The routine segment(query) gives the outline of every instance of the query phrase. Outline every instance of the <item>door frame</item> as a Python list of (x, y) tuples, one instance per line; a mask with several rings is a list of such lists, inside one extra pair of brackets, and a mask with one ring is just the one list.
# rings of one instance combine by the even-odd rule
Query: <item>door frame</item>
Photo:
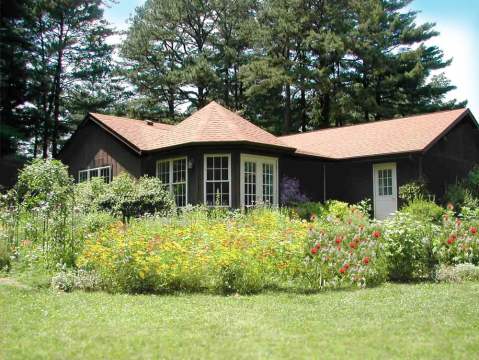
[(379, 194), (378, 187), (377, 174), (377, 170), (382, 169), (392, 169), (392, 187), (393, 193), (392, 197), (394, 198), (395, 202), (395, 211), (399, 210), (398, 209), (398, 194), (397, 171), (397, 162), (389, 162), (385, 163), (377, 163), (373, 164), (373, 170), (372, 168), (373, 176), (373, 202), (374, 216), (376, 219), (377, 209), (377, 202)]

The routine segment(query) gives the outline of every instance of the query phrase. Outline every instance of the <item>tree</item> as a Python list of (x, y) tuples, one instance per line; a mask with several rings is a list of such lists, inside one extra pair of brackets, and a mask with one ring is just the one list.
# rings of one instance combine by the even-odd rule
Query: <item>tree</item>
[(3, 2), (0, 3), (0, 157), (13, 154), (18, 151), (20, 141), (28, 139), (30, 132), (31, 125), (27, 115), (28, 109), (22, 110), (22, 104), (29, 100), (27, 85), (27, 58), (26, 54), (30, 47), (27, 34), (27, 29), (25, 25), (26, 9), (25, 1), (16, 1), (11, 3)]
[[(33, 153), (36, 157), (38, 144), (41, 138), (42, 155), (45, 159), (48, 155), (50, 145), (53, 158), (57, 155), (60, 139), (69, 130), (68, 123), (71, 118), (71, 112), (66, 111), (65, 104), (67, 99), (71, 100), (80, 93), (84, 97), (84, 92), (78, 91), (82, 86), (105, 83), (104, 78), (110, 72), (112, 47), (106, 43), (106, 38), (113, 33), (103, 18), (102, 0), (41, 0), (32, 3), (29, 9), (30, 13), (29, 32), (32, 48), (29, 54), (31, 90), (34, 95), (38, 118), (36, 122), (36, 128), (34, 132), (34, 148)], [(86, 108), (79, 106), (82, 112)]]

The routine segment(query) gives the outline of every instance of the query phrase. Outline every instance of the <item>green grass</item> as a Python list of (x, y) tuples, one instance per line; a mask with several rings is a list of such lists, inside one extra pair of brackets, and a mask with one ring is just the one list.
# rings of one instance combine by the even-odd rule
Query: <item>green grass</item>
[(58, 358), (64, 359), (205, 358), (460, 358), (469, 359), (479, 355), (479, 283), (449, 284), (386, 285), (372, 289), (352, 291), (331, 291), (314, 295), (302, 295), (283, 293), (271, 293), (253, 296), (176, 295), (172, 296), (133, 295), (118, 295), (76, 292), (67, 294), (16, 286), (6, 281), (0, 288), (0, 359)]

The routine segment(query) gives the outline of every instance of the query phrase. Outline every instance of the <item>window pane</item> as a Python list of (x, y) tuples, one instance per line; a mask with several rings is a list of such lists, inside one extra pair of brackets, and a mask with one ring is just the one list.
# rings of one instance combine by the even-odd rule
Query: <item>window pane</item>
[(84, 182), (88, 180), (88, 171), (84, 170), (83, 170), (79, 172), (79, 182)]
[(244, 202), (245, 206), (251, 206), (256, 204), (256, 162), (244, 162), (244, 187), (245, 185), (244, 194)]
[(98, 177), (99, 176), (99, 172), (98, 169), (91, 169), (90, 171), (89, 169), (90, 175), (90, 179), (94, 177)]
[(273, 172), (273, 165), (271, 164), (263, 164), (263, 202), (266, 204), (273, 204), (274, 199)]
[(229, 182), (229, 165), (228, 156), (207, 156), (206, 161), (206, 192), (205, 197), (207, 205), (229, 206), (229, 197), (230, 193)]

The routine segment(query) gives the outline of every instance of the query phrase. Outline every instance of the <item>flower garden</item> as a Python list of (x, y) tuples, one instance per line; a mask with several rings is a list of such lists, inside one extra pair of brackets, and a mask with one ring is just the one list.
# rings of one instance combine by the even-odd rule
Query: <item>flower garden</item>
[[(477, 209), (461, 208), (461, 212), (455, 212), (453, 207), (446, 208), (421, 200), (413, 201), (394, 216), (381, 222), (370, 219), (366, 204), (350, 205), (335, 201), (308, 207), (309, 212), (299, 207), (287, 207), (276, 209), (261, 207), (244, 212), (198, 208), (174, 209), (171, 200), (156, 179), (146, 178), (137, 182), (127, 177), (119, 177), (109, 185), (99, 181), (78, 185), (71, 183), (62, 164), (51, 161), (34, 163), (23, 171), (16, 189), (3, 196), (1, 216), (1, 263), (4, 274), (28, 272), (45, 274), (45, 282), (57, 289), (68, 291), (76, 289), (129, 293), (149, 293), (194, 292), (250, 294), (270, 290), (314, 292), (326, 289), (371, 287), (387, 281), (415, 281), (460, 278), (475, 279), (479, 277), (479, 213)], [(466, 263), (464, 274), (458, 276), (453, 267)]]

